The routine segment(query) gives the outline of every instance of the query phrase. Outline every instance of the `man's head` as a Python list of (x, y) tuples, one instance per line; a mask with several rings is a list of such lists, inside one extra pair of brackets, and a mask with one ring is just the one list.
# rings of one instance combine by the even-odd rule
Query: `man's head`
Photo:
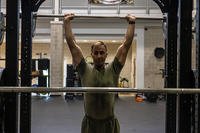
[(91, 55), (93, 59), (94, 66), (98, 68), (103, 68), (105, 63), (105, 61), (107, 57), (107, 46), (103, 43), (105, 42), (99, 41), (96, 42), (96, 43), (91, 46)]

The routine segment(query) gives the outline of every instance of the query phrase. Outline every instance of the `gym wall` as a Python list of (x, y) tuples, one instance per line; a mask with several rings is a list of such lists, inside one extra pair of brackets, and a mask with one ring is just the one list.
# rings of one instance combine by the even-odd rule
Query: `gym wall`
[(164, 88), (164, 80), (161, 69), (164, 69), (164, 56), (161, 58), (156, 58), (154, 54), (154, 50), (156, 47), (160, 47), (164, 48), (165, 46), (163, 38), (163, 32), (161, 28), (159, 27), (146, 27), (144, 33), (144, 44), (145, 42), (144, 55), (144, 87), (147, 88)]

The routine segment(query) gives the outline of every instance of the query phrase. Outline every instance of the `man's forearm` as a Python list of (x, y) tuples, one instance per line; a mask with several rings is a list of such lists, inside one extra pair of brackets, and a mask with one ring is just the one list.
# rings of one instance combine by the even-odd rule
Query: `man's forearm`
[(135, 22), (129, 22), (126, 34), (125, 39), (125, 43), (124, 44), (128, 46), (129, 48), (132, 43), (134, 35), (135, 29)]
[(71, 46), (71, 42), (74, 41), (74, 36), (72, 32), (71, 23), (70, 21), (66, 22), (65, 23), (65, 34), (66, 40), (69, 46), (70, 44)]

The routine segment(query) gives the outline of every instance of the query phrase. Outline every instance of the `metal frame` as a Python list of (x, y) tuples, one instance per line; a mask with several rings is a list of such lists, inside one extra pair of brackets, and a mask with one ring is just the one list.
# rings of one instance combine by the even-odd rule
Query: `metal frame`
[[(192, 89), (193, 85), (192, 81), (187, 82), (187, 75), (191, 79), (192, 77), (190, 68), (184, 68), (182, 61), (184, 62), (184, 58), (180, 60), (180, 74), (185, 73), (185, 69), (187, 71), (184, 76), (180, 75), (180, 82), (179, 86), (180, 88), (176, 88), (176, 79), (177, 73), (176, 69), (177, 65), (175, 61), (177, 58), (176, 53), (177, 47), (176, 43), (177, 31), (177, 10), (178, 0), (153, 0), (158, 4), (161, 9), (163, 13), (167, 13), (168, 39), (166, 44), (167, 54), (165, 65), (166, 71), (166, 83), (165, 85), (166, 89), (158, 90), (142, 89), (122, 88), (121, 92), (142, 92), (168, 93), (167, 97), (166, 128), (166, 133), (176, 133), (176, 112), (176, 98), (176, 94), (188, 94), (186, 95), (181, 95), (180, 102), (180, 106), (178, 114), (183, 120), (178, 121), (182, 123), (178, 124), (179, 132), (184, 133), (190, 133), (192, 128), (191, 118), (194, 119), (189, 109), (184, 108), (194, 108), (189, 101), (193, 99), (189, 94), (194, 93), (196, 94), (200, 92), (200, 89)], [(8, 44), (6, 51), (7, 57), (6, 55), (7, 62), (6, 66), (7, 76), (6, 81), (8, 86), (16, 86), (18, 73), (16, 75), (16, 71), (18, 71), (18, 66), (16, 66), (16, 57), (18, 61), (18, 55), (14, 56), (18, 51), (18, 47), (14, 48), (13, 49), (13, 45), (18, 46), (18, 26), (15, 26), (18, 24), (19, 20), (15, 18), (19, 14), (17, 9), (18, 5), (18, 0), (7, 0), (8, 5), (7, 8), (7, 28), (6, 37)], [(16, 123), (16, 114), (17, 110), (16, 105), (16, 93), (8, 93), (6, 98), (8, 98), (6, 101), (6, 116), (8, 119), (6, 119), (6, 133), (15, 133), (17, 128)], [(75, 90), (71, 88), (45, 88), (21, 88), (27, 90), (20, 90), (20, 88), (12, 88), (7, 87), (6, 90), (0, 89), (1, 92), (9, 91), (12, 92), (22, 92), (45, 91), (43, 92), (51, 91), (60, 92), (85, 91), (87, 90), (83, 88), (79, 88), (82, 90)], [(191, 40), (188, 29), (191, 29), (190, 24), (190, 18), (188, 23), (186, 18), (181, 21), (181, 25), (186, 25), (186, 33), (184, 30), (185, 26), (180, 26), (182, 35), (185, 35), (180, 38), (186, 39), (187, 38), (186, 42), (180, 42), (184, 44)], [(179, 0), (180, 8), (181, 8), (187, 11), (181, 11), (180, 17), (183, 18), (185, 13), (190, 12), (191, 7), (189, 6), (191, 1), (183, 1)], [(183, 46), (180, 50), (185, 58), (189, 58), (187, 51), (188, 46), (183, 45)], [(107, 91), (106, 89), (100, 88), (99, 91), (104, 92), (117, 92), (121, 90), (118, 88), (114, 88)], [(97, 90), (91, 89), (86, 92), (96, 92)], [(55, 17), (64, 17), (64, 15), (60, 15), (58, 16), (52, 16)], [(163, 20), (163, 18), (156, 18), (156, 20)], [(136, 18), (139, 19), (152, 19), (150, 18)], [(15, 70), (11, 69), (14, 63)], [(187, 89), (181, 88), (182, 87), (190, 87)], [(189, 47), (189, 53), (192, 51)], [(181, 4), (182, 2), (187, 2), (183, 4)], [(187, 105), (183, 106), (185, 102)], [(190, 67), (190, 64), (186, 67)], [(29, 72), (28, 68), (26, 72)], [(25, 109), (20, 111), (26, 111)], [(14, 14), (9, 14), (12, 12)], [(186, 15), (189, 19), (190, 17)], [(94, 18), (93, 16), (89, 18)], [(26, 18), (29, 20), (31, 18)], [(30, 123), (28, 126), (30, 127)], [(28, 55), (29, 53), (25, 54)], [(13, 51), (13, 53), (10, 52)]]
[[(177, 16), (178, 8), (178, 0), (168, 0), (168, 1), (165, 6), (166, 10), (167, 19), (166, 22), (167, 34), (166, 32), (167, 37), (165, 41), (165, 88), (176, 88), (177, 86), (177, 24), (178, 20)], [(176, 133), (176, 132), (177, 125), (176, 127), (177, 118), (176, 120), (177, 114), (176, 116), (177, 110), (177, 95), (173, 94), (167, 94), (166, 107), (166, 121), (165, 132), (168, 133)]]
[[(21, 82), (21, 86), (31, 86), (31, 79), (32, 81), (31, 72), (31, 68), (32, 50), (32, 23), (33, 15), (32, 11), (34, 11), (38, 9), (40, 4), (42, 0), (39, 0), (40, 3), (36, 4), (32, 2), (34, 1), (28, 0), (21, 0), (21, 8), (22, 12), (21, 16), (22, 20), (22, 28), (21, 33), (22, 31), (21, 42)], [(20, 133), (30, 133), (31, 131), (31, 93), (22, 93), (20, 97)]]
[[(6, 21), (6, 61), (5, 78), (5, 82), (6, 81), (5, 85), (8, 86), (18, 86), (18, 56), (19, 36), (19, 1), (17, 0), (7, 0), (6, 2), (7, 6), (6, 10), (7, 14)], [(18, 98), (16, 93), (10, 93), (5, 95), (5, 129), (5, 133), (17, 133), (18, 127), (18, 119), (17, 115), (18, 111), (17, 105), (18, 101)]]
[[(102, 19), (100, 18), (109, 19), (126, 19), (126, 17), (124, 16), (106, 16), (94, 15), (96, 16), (92, 15), (75, 15), (75, 17), (74, 15), (75, 19)], [(34, 14), (34, 17), (41, 17), (52, 18), (56, 17), (54, 18), (64, 18), (64, 14)], [(161, 17), (152, 17), (154, 18), (150, 17), (137, 17), (136, 15), (136, 21), (137, 19), (142, 20), (148, 20), (146, 19), (151, 20), (163, 20), (163, 18)]]
[(167, 11), (166, 1), (164, 0), (153, 0), (160, 8), (162, 12), (162, 13), (166, 13)]
[[(196, 0), (196, 66), (197, 70), (196, 77), (196, 88), (199, 88), (200, 86), (200, 39), (199, 41), (200, 37), (200, 24), (199, 26), (200, 18), (200, 4), (199, 0)], [(196, 133), (200, 132), (200, 95), (197, 95), (196, 98), (196, 120), (194, 120), (198, 123), (195, 124), (195, 133)]]
[[(90, 12), (92, 11), (90, 10), (91, 8), (96, 10), (100, 9), (101, 10), (102, 8), (106, 9), (110, 9), (110, 8), (114, 9), (119, 10), (119, 12), (123, 9), (130, 9), (128, 10), (137, 9), (142, 9), (146, 10), (146, 13), (148, 13), (150, 9), (160, 9), (157, 6), (151, 5), (148, 3), (152, 0), (145, 0), (143, 5), (145, 6), (134, 4), (127, 4), (129, 5), (123, 4), (117, 4), (111, 5), (107, 6), (109, 5), (99, 4), (92, 4), (88, 2), (87, 5), (77, 6), (71, 6), (63, 5), (63, 0), (60, 0), (61, 4), (59, 5), (61, 5), (60, 8), (61, 10), (70, 9), (77, 9), (81, 10), (82, 9), (87, 9), (85, 10), (89, 9), (88, 12)], [(119, 8), (120, 5), (120, 9), (115, 9), (118, 8)], [(87, 13), (89, 14), (91, 13)]]
[[(178, 85), (179, 88), (194, 88), (194, 78), (193, 73), (191, 67), (191, 57), (192, 47), (191, 49), (192, 43), (192, 19), (193, 1), (191, 0), (179, 0), (179, 9), (178, 14), (179, 18), (178, 25), (179, 30), (178, 31), (178, 58)], [(195, 117), (193, 112), (194, 110), (194, 95), (187, 94), (189, 95), (180, 95), (178, 105), (178, 133), (191, 133), (193, 132), (194, 124), (193, 122)]]

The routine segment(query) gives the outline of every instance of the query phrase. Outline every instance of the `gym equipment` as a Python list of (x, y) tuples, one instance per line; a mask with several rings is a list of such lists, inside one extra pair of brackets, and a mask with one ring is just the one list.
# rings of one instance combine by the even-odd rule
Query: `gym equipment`
[[(75, 15), (75, 19), (95, 19), (93, 18), (100, 19), (126, 19), (126, 17), (124, 16), (103, 16), (97, 15), (99, 16), (95, 15)], [(34, 17), (44, 17), (48, 18), (52, 17), (55, 18), (53, 17), (58, 18), (64, 18), (64, 14), (34, 14)], [(146, 19), (151, 20), (163, 20), (163, 17), (158, 17), (160, 16), (156, 17), (141, 17), (137, 16), (139, 17), (136, 16), (136, 20), (148, 20)]]
[(109, 87), (36, 87), (38, 88), (32, 87), (16, 87), (12, 86), (14, 87), (0, 87), (0, 92), (6, 92), (4, 93), (12, 92), (17, 93), (24, 92), (29, 93), (34, 92), (38, 93), (39, 92), (72, 92), (70, 93), (77, 92), (83, 93), (88, 92), (94, 93), (103, 92), (111, 92), (115, 93), (119, 92), (136, 93), (160, 93), (177, 94), (199, 94), (200, 92), (200, 88), (165, 88), (161, 89), (157, 88), (127, 88)]

